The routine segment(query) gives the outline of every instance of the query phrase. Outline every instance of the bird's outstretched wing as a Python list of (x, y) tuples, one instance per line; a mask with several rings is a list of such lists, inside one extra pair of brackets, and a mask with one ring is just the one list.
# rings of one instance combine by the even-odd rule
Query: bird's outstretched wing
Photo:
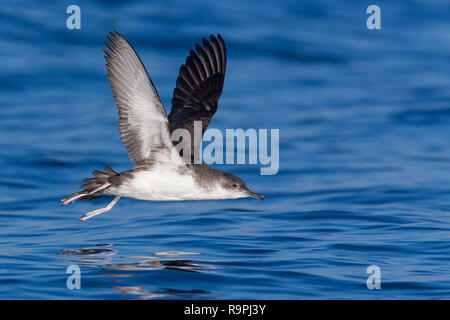
[(181, 128), (188, 130), (191, 136), (191, 158), (194, 159), (194, 155), (198, 156), (200, 143), (194, 141), (194, 121), (202, 121), (202, 130), (201, 135), (196, 135), (197, 138), (201, 138), (218, 106), (218, 101), (222, 92), (226, 67), (226, 50), (223, 38), (219, 35), (215, 38), (212, 34), (209, 41), (203, 38), (203, 47), (196, 45), (196, 52), (190, 50), (190, 55), (186, 58), (186, 62), (180, 68), (179, 74), (173, 94), (171, 113), (169, 115), (169, 126), (171, 134), (175, 130)]
[(130, 160), (137, 164), (143, 163), (150, 158), (152, 151), (160, 148), (169, 150), (173, 148), (168, 127), (168, 121), (165, 110), (160, 100), (158, 93), (141, 60), (133, 48), (123, 36), (114, 30), (107, 38), (111, 42), (105, 44), (109, 50), (104, 50), (109, 81), (118, 107), (120, 136), (127, 149)]

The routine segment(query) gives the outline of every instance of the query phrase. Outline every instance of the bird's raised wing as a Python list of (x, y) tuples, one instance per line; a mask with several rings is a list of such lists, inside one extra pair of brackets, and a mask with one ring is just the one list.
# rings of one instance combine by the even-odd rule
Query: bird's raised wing
[[(184, 128), (189, 131), (191, 136), (191, 158), (194, 159), (194, 155), (198, 156), (200, 143), (194, 141), (194, 137), (201, 138), (218, 106), (218, 101), (222, 92), (226, 67), (226, 51), (225, 44), (222, 37), (219, 34), (216, 39), (212, 34), (209, 41), (203, 38), (203, 47), (197, 44), (195, 53), (192, 49), (190, 55), (186, 58), (186, 62), (180, 68), (179, 74), (173, 94), (171, 113), (169, 115), (169, 126), (171, 134), (176, 129)], [(194, 121), (202, 121), (202, 134), (194, 136)]]
[(119, 126), (121, 138), (127, 149), (130, 160), (137, 164), (145, 162), (156, 148), (173, 149), (168, 128), (168, 120), (165, 111), (155, 87), (138, 55), (125, 38), (116, 31), (106, 38), (111, 42), (105, 44), (109, 50), (104, 50), (109, 81), (118, 107), (119, 118)]

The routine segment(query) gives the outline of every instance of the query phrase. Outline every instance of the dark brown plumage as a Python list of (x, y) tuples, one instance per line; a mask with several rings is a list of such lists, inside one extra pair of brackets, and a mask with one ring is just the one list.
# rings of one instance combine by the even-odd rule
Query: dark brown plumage
[[(202, 121), (202, 131), (199, 140), (208, 126), (212, 117), (216, 112), (218, 105), (218, 101), (222, 93), (226, 68), (226, 48), (223, 39), (219, 34), (216, 39), (212, 34), (209, 41), (203, 38), (203, 47), (196, 45), (196, 52), (190, 50), (190, 55), (186, 58), (186, 62), (180, 68), (179, 75), (176, 82), (176, 87), (173, 92), (172, 107), (171, 111), (168, 117), (169, 121), (169, 128), (171, 133), (178, 128), (183, 128), (188, 130), (191, 135), (191, 160), (201, 151), (194, 147), (194, 121)], [(196, 146), (200, 145), (197, 140)]]

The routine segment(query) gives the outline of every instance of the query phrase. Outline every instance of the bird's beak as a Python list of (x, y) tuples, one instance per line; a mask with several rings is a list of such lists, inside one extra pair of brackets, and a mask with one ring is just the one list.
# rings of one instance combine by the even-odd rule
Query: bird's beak
[(246, 192), (249, 197), (251, 197), (259, 199), (264, 200), (264, 196), (262, 195), (257, 194), (252, 192), (249, 190), (246, 191)]

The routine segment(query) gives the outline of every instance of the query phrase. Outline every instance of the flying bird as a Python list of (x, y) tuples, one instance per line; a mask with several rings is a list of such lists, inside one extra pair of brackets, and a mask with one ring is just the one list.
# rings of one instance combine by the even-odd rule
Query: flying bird
[(215, 36), (211, 35), (209, 40), (203, 39), (202, 46), (197, 44), (195, 50), (191, 50), (186, 62), (180, 68), (173, 95), (171, 112), (168, 117), (156, 89), (139, 56), (129, 42), (115, 30), (107, 36), (105, 55), (108, 78), (118, 108), (120, 137), (127, 149), (129, 158), (135, 165), (131, 170), (118, 173), (108, 166), (104, 166), (104, 171), (93, 170), (93, 177), (84, 179), (86, 183), (80, 186), (81, 190), (61, 200), (62, 206), (78, 200), (88, 200), (105, 196), (114, 196), (113, 200), (105, 207), (87, 213), (78, 219), (82, 221), (108, 211), (123, 197), (153, 201), (170, 201), (232, 199), (247, 197), (252, 197), (264, 200), (263, 196), (250, 191), (243, 180), (234, 175), (214, 169), (202, 163), (195, 163), (195, 155), (200, 152), (200, 144), (191, 139), (191, 158), (184, 161), (183, 150), (179, 151), (171, 139), (171, 134), (178, 129), (186, 130), (194, 137), (194, 121), (200, 121), (204, 133), (218, 107), (218, 101), (222, 92), (226, 67), (226, 50), (223, 38), (219, 35)]

